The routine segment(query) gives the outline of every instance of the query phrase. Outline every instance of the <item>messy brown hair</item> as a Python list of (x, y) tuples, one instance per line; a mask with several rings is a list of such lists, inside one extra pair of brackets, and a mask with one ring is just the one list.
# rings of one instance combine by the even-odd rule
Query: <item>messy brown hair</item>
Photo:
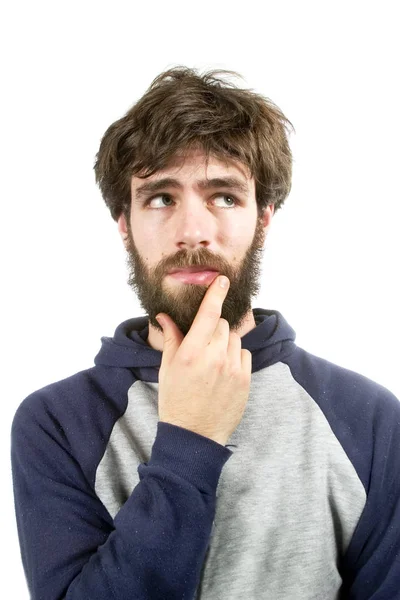
[(122, 212), (129, 221), (131, 197), (131, 176), (147, 178), (167, 166), (177, 152), (184, 155), (194, 148), (200, 148), (205, 152), (207, 164), (210, 154), (218, 159), (238, 160), (247, 167), (255, 181), (255, 190), (259, 218), (268, 205), (273, 204), (276, 212), (281, 206), (291, 190), (292, 167), (292, 156), (288, 141), (288, 133), (295, 128), (271, 100), (250, 90), (239, 88), (215, 76), (222, 73), (242, 77), (234, 71), (214, 70), (200, 75), (193, 69), (178, 65), (157, 76), (141, 99), (129, 109), (125, 115), (108, 127), (101, 141), (94, 166), (96, 181), (113, 219), (117, 221)]

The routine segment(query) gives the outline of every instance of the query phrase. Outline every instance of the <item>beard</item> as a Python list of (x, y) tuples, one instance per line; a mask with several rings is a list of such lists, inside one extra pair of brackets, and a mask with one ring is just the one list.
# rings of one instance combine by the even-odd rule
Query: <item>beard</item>
[(235, 332), (239, 330), (251, 310), (251, 299), (260, 292), (259, 282), (264, 248), (265, 234), (262, 218), (258, 217), (254, 237), (239, 267), (235, 267), (211, 253), (204, 247), (190, 253), (186, 250), (179, 251), (172, 257), (163, 260), (149, 272), (135, 245), (129, 221), (128, 219), (128, 237), (126, 247), (127, 256), (126, 260), (129, 274), (127, 283), (135, 292), (143, 309), (148, 315), (149, 321), (154, 328), (162, 333), (162, 329), (155, 319), (156, 315), (162, 312), (168, 314), (185, 337), (188, 333), (209, 286), (207, 285), (171, 282), (169, 286), (165, 280), (169, 271), (174, 268), (180, 268), (209, 265), (230, 279), (230, 286), (221, 310), (221, 317), (227, 320), (230, 330)]

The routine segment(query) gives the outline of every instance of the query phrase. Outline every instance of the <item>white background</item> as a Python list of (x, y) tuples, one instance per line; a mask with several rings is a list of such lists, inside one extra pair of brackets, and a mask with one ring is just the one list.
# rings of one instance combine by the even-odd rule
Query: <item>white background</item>
[(144, 314), (126, 281), (125, 253), (117, 229), (94, 183), (93, 163), (105, 129), (137, 101), (160, 71), (181, 64), (204, 71), (216, 68), (238, 71), (245, 79), (235, 81), (274, 100), (297, 129), (290, 139), (294, 157), (293, 189), (283, 208), (275, 216), (266, 245), (261, 293), (252, 306), (279, 310), (296, 331), (298, 346), (379, 382), (400, 398), (399, 359), (399, 156), (399, 45), (397, 2), (316, 1), (244, 2), (153, 2), (76, 2), (15, 2), (5, 3), (0, 16), (1, 64), (1, 152), (2, 394), (1, 444), (2, 476), (2, 551), (6, 553), (2, 587), (13, 589), (13, 599), (26, 600), (28, 596), (20, 558), (13, 504), (9, 455), (11, 421), (19, 403), (32, 391), (93, 365), (103, 335), (112, 335), (120, 321)]

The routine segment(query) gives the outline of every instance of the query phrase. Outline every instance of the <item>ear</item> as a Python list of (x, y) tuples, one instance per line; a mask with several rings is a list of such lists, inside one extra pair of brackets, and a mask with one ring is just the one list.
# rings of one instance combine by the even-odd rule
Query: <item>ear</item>
[(266, 232), (267, 232), (271, 224), (274, 213), (275, 206), (272, 203), (265, 208), (263, 215), (263, 225)]
[(128, 229), (126, 219), (124, 214), (122, 213), (119, 218), (117, 222), (118, 226), (118, 230), (120, 234), (124, 244), (125, 248), (126, 248), (128, 240)]

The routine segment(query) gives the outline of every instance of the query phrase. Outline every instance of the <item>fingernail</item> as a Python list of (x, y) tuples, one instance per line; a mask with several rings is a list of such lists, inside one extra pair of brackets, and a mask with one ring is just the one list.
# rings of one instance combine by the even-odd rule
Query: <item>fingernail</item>
[(228, 278), (224, 276), (220, 276), (219, 279), (219, 284), (222, 288), (226, 288), (228, 285)]

